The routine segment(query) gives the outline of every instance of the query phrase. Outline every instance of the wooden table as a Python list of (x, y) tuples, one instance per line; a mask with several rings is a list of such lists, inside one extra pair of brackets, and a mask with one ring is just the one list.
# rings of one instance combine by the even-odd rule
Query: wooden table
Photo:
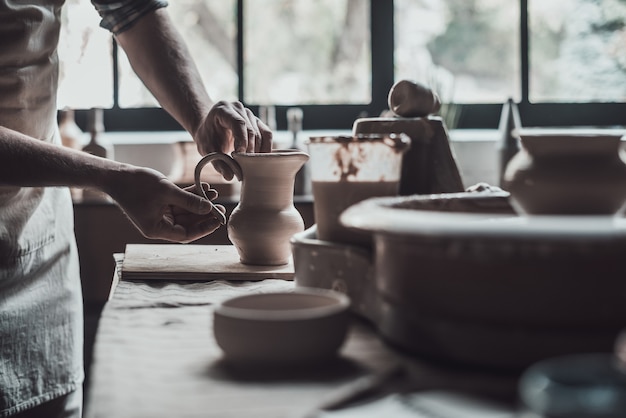
[(385, 344), (367, 323), (356, 318), (338, 359), (327, 366), (311, 369), (262, 372), (232, 369), (221, 360), (221, 352), (212, 335), (212, 309), (220, 301), (245, 293), (293, 289), (293, 282), (273, 279), (244, 282), (213, 281), (207, 282), (183, 282), (156, 280), (129, 281), (115, 280), (111, 298), (104, 308), (97, 333), (86, 403), (85, 418), (114, 417), (266, 417), (271, 418), (307, 416), (326, 400), (334, 398), (363, 380), (401, 364), (408, 373), (396, 379), (396, 385), (382, 385), (388, 391), (393, 387), (407, 387), (405, 381), (411, 391), (445, 390), (460, 393), (478, 393), (486, 399), (502, 401), (504, 408), (511, 408), (517, 377), (488, 375), (481, 371), (465, 371), (433, 364), (401, 354)]

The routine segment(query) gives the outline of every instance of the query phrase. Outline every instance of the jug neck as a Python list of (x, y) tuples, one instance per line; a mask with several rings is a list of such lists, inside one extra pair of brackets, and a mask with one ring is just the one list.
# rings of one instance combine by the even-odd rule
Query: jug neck
[(296, 174), (308, 159), (308, 155), (300, 151), (288, 151), (275, 150), (274, 152), (265, 154), (233, 154), (233, 157), (241, 167), (243, 175), (240, 203), (243, 206), (254, 206), (258, 208), (271, 208), (282, 207), (293, 204), (294, 183)]
[(243, 180), (241, 191), (239, 205), (243, 207), (252, 206), (258, 209), (271, 209), (280, 208), (293, 205), (293, 194), (295, 177), (284, 176), (279, 179), (262, 176), (253, 179), (249, 178)]

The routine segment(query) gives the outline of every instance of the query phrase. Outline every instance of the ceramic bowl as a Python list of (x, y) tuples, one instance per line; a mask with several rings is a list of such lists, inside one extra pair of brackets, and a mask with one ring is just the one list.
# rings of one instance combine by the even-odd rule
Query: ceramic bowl
[(231, 363), (259, 366), (303, 365), (320, 362), (334, 357), (345, 340), (349, 322), (349, 299), (346, 295), (331, 290), (302, 288), (296, 288), (293, 292), (253, 294), (232, 298), (219, 305), (214, 312), (214, 333), (218, 346), (222, 349), (225, 359)]

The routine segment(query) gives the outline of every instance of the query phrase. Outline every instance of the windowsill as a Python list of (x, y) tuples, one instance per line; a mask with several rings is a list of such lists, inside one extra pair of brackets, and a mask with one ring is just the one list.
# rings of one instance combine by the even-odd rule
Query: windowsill
[[(116, 160), (136, 165), (151, 167), (167, 175), (171, 173), (176, 159), (180, 152), (172, 146), (180, 142), (190, 142), (192, 137), (186, 132), (180, 131), (158, 132), (105, 132), (102, 136), (102, 143), (113, 147), (113, 156)], [(481, 182), (498, 185), (498, 157), (496, 144), (500, 136), (498, 129), (458, 129), (449, 131), (451, 146), (461, 173), (465, 187)], [(551, 133), (555, 132), (572, 131), (578, 133), (606, 133), (626, 135), (626, 129), (616, 128), (605, 129), (593, 128), (524, 128), (530, 131)], [(297, 139), (298, 146), (306, 150), (305, 141), (311, 136), (338, 135), (351, 135), (351, 130), (311, 130), (300, 132)], [(274, 136), (274, 148), (292, 148), (292, 137), (290, 131), (275, 131)]]
[[(190, 134), (185, 131), (143, 131), (139, 132), (103, 132), (102, 137), (103, 141), (112, 145), (146, 145), (169, 144), (192, 141)], [(498, 141), (498, 129), (454, 129), (449, 131), (450, 141), (474, 142)], [(626, 128), (582, 128), (578, 127), (566, 128), (524, 128), (524, 131), (547, 133), (566, 132), (570, 131), (580, 134), (619, 134), (626, 135)], [(309, 130), (298, 133), (298, 141), (302, 142), (307, 138), (312, 136), (337, 135), (351, 135), (351, 130)], [(273, 140), (277, 145), (277, 149), (290, 146), (292, 137), (290, 131), (275, 131)], [(88, 142), (87, 135), (83, 141)]]
[[(174, 144), (180, 142), (192, 142), (191, 135), (185, 131), (142, 131), (140, 132), (105, 132), (101, 135), (103, 142), (116, 146), (133, 145), (147, 145)], [(298, 133), (298, 142), (303, 144), (306, 138), (313, 136), (350, 135), (351, 130), (309, 130)], [(273, 136), (273, 141), (276, 148), (281, 148), (290, 147), (292, 143), (292, 134), (288, 131), (274, 131)]]
[[(498, 129), (455, 129), (449, 131), (450, 140), (454, 142), (458, 141), (463, 142), (497, 142), (500, 136)], [(592, 128), (570, 127), (562, 128), (523, 128), (522, 132), (549, 134), (562, 133), (591, 134), (616, 134), (626, 136), (626, 127), (622, 128)], [(626, 142), (626, 137), (622, 139)]]

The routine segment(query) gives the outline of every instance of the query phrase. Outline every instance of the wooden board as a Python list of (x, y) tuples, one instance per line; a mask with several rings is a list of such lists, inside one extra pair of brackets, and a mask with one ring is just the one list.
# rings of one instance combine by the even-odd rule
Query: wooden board
[(293, 260), (288, 264), (280, 266), (270, 266), (248, 265), (241, 263), (235, 247), (231, 245), (195, 245), (173, 244), (127, 244), (122, 267), (122, 279), (204, 280), (215, 280), (219, 279), (232, 280), (258, 280), (267, 278), (292, 280), (294, 276)]

